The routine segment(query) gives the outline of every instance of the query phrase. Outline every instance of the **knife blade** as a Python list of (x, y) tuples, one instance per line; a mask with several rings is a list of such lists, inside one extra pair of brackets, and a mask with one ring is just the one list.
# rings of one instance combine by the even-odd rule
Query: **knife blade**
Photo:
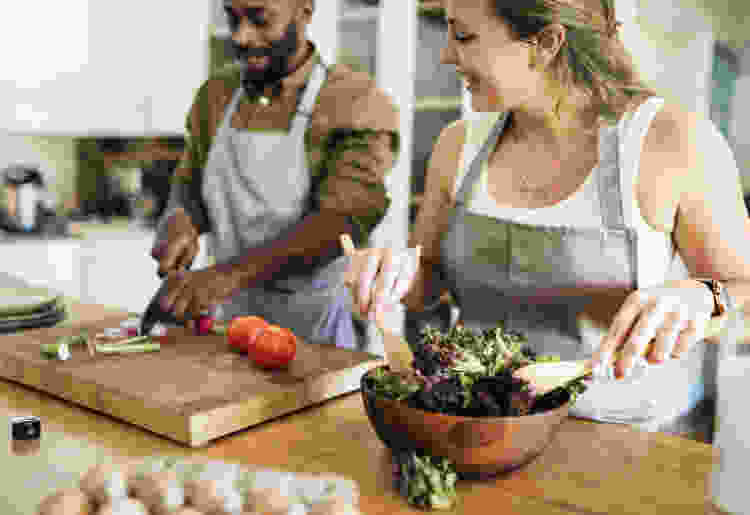
[(177, 318), (174, 314), (169, 311), (164, 310), (161, 306), (161, 297), (166, 292), (167, 280), (165, 279), (155, 293), (148, 305), (141, 320), (140, 330), (139, 334), (144, 335), (148, 335), (153, 327), (157, 323), (164, 323), (172, 325), (185, 325), (184, 321)]

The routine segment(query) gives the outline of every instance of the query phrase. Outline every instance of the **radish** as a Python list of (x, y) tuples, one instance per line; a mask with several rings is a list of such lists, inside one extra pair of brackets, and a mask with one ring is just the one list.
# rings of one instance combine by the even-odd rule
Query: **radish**
[(213, 327), (214, 323), (214, 318), (209, 315), (200, 315), (196, 321), (196, 334), (201, 336), (206, 335), (210, 333)]

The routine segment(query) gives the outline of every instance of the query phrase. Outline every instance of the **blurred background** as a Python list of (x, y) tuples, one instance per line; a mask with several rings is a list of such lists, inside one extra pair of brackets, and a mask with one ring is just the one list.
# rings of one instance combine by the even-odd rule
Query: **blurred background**
[[(140, 309), (155, 283), (153, 264), (147, 256), (155, 222), (165, 207), (170, 177), (184, 149), (184, 120), (198, 86), (215, 70), (230, 60), (229, 34), (221, 0), (147, 2), (138, 0), (115, 12), (107, 1), (69, 0), (64, 4), (45, 6), (41, 18), (36, 4), (14, 4), (3, 16), (0, 44), (10, 55), (0, 71), (0, 268), (33, 282), (60, 288), (83, 300)], [(467, 95), (451, 67), (438, 64), (447, 33), (439, 0), (318, 0), (310, 34), (326, 57), (371, 73), (401, 107), (404, 151), (389, 184), (394, 206), (378, 237), (402, 242), (419, 208), (424, 188), (424, 173), (435, 139), (444, 125), (463, 116), (471, 116)], [(621, 34), (646, 80), (663, 94), (713, 119), (733, 149), (750, 200), (750, 49), (746, 40), (750, 23), (750, 3), (746, 0), (615, 0), (617, 16), (624, 24)], [(112, 277), (112, 263), (129, 263), (133, 273), (121, 278)]]

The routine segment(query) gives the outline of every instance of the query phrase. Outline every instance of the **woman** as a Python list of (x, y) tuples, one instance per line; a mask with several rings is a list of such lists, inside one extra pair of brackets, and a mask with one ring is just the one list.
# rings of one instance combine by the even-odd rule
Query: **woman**
[[(666, 429), (701, 398), (701, 385), (692, 383), (701, 373), (707, 322), (732, 300), (740, 307), (750, 293), (750, 233), (736, 165), (728, 145), (709, 120), (658, 97), (638, 80), (632, 61), (619, 38), (612, 0), (476, 0), (472, 2), (444, 0), (449, 36), (441, 61), (455, 66), (471, 91), (476, 120), (454, 122), (440, 133), (428, 168), (424, 200), (410, 243), (424, 248), (416, 275), (406, 253), (377, 248), (355, 251), (348, 274), (361, 314), (390, 309), (402, 299), (411, 312), (423, 312), (446, 287), (453, 293), (467, 328), (487, 328), (502, 321), (507, 329), (524, 332), (533, 350), (572, 359), (593, 355), (596, 364), (606, 363), (616, 349), (624, 349), (614, 366), (615, 375), (626, 380), (594, 383), (575, 406), (576, 415)], [(609, 368), (597, 367), (599, 377)]]

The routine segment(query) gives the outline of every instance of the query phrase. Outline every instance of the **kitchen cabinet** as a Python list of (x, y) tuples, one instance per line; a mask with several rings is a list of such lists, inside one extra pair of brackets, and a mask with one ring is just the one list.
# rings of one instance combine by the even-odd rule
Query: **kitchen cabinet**
[(77, 135), (128, 136), (183, 134), (186, 116), (195, 92), (208, 75), (208, 42), (211, 13), (210, 0), (150, 2), (135, 0), (115, 9), (111, 3), (92, 0), (71, 0), (63, 6), (45, 5), (43, 12), (33, 3), (13, 4), (0, 32), (0, 43), (4, 49), (16, 48), (23, 42), (23, 51), (15, 53), (0, 73), (0, 116), (4, 129), (17, 133)]

